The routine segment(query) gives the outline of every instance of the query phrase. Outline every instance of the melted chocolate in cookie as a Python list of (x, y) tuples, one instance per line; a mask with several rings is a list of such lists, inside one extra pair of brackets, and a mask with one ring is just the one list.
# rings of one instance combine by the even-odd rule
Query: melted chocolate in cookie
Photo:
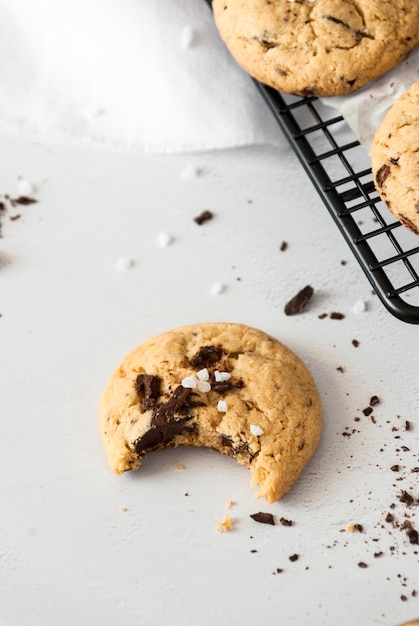
[(139, 374), (136, 379), (135, 384), (135, 388), (139, 397), (143, 396), (141, 407), (141, 411), (144, 412), (155, 407), (156, 402), (160, 395), (161, 378), (157, 376), (146, 374)]
[(136, 452), (140, 455), (146, 452), (154, 449), (171, 441), (176, 435), (186, 431), (192, 431), (195, 427), (187, 423), (193, 418), (190, 414), (185, 417), (179, 417), (189, 411), (192, 405), (189, 399), (191, 389), (178, 386), (175, 390), (172, 396), (167, 402), (156, 405), (153, 411), (151, 422), (151, 428), (141, 437), (134, 444)]

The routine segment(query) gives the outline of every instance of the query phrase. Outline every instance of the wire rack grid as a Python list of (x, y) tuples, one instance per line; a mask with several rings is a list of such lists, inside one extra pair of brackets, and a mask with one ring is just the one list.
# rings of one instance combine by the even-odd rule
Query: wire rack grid
[(414, 324), (419, 322), (419, 238), (404, 227), (389, 211), (378, 195), (375, 189), (368, 155), (346, 123), (343, 117), (314, 97), (304, 98), (284, 95), (273, 89), (254, 81), (259, 89), (317, 191), (378, 296), (389, 312), (402, 321)]

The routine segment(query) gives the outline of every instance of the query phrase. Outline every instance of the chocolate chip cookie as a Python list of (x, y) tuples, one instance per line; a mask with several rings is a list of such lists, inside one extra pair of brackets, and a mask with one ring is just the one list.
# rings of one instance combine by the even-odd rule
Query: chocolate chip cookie
[(303, 362), (289, 349), (277, 340), (257, 329), (234, 323), (206, 323), (177, 328), (150, 339), (129, 353), (111, 378), (101, 400), (99, 410), (99, 425), (106, 454), (111, 467), (117, 474), (139, 468), (142, 460), (149, 452), (182, 445), (208, 447), (235, 458), (240, 464), (250, 468), (252, 484), (259, 486), (258, 496), (263, 496), (270, 504), (289, 491), (313, 453), (320, 439), (322, 414), (319, 395), (311, 374)]
[(219, 32), (233, 57), (254, 78), (281, 91), (306, 96), (333, 96), (352, 92), (398, 65), (419, 42), (419, 2), (415, 0), (213, 0), (214, 17)]
[(395, 102), (387, 114), (375, 135), (371, 150), (371, 157), (374, 180), (377, 191), (388, 207), (406, 228), (419, 235), (419, 80), (403, 95)]

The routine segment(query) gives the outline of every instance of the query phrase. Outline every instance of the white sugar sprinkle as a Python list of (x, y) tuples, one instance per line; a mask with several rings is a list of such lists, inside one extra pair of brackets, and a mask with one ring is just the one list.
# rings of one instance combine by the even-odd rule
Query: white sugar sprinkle
[(366, 311), (367, 307), (366, 303), (362, 300), (358, 300), (354, 305), (352, 309), (355, 314), (360, 313)]
[(259, 427), (259, 426), (251, 424), (253, 425), (250, 425), (250, 430), (251, 434), (255, 436), (259, 436), (263, 434), (264, 431)]
[(20, 179), (18, 185), (18, 195), (21, 196), (31, 196), (35, 191), (35, 186), (29, 181), (25, 179)]
[(227, 402), (223, 400), (219, 400), (217, 404), (217, 410), (220, 412), (227, 412), (228, 408)]
[(127, 258), (120, 258), (117, 263), (118, 269), (122, 270), (126, 270), (132, 268), (135, 264), (133, 259)]
[(160, 232), (158, 236), (158, 242), (161, 247), (166, 247), (170, 245), (173, 241), (173, 237), (169, 234), (165, 232)]
[(219, 282), (217, 282), (213, 284), (210, 290), (211, 295), (218, 295), (222, 294), (225, 290), (225, 285)]
[(220, 372), (217, 370), (215, 370), (214, 374), (216, 382), (225, 382), (231, 379), (231, 374), (228, 372)]
[(209, 372), (207, 368), (204, 368), (197, 372), (197, 378), (202, 381), (208, 381), (209, 379)]
[(198, 390), (204, 393), (206, 393), (210, 391), (211, 390), (211, 386), (209, 382), (201, 380), (198, 380), (197, 385)]
[(180, 44), (182, 49), (187, 49), (192, 47), (194, 43), (195, 37), (195, 31), (189, 26), (185, 26), (182, 31), (181, 35)]
[(182, 379), (181, 384), (184, 388), (196, 388), (198, 383), (198, 381), (195, 376), (189, 376)]
[(194, 179), (198, 177), (202, 174), (202, 168), (196, 165), (190, 164), (188, 164), (182, 171), (180, 175), (181, 179), (186, 180), (190, 180)]

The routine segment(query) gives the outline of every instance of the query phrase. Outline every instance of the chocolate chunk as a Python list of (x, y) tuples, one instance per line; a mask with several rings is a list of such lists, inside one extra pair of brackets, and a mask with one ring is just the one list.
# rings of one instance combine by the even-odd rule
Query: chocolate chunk
[(289, 555), (289, 560), (292, 562), (294, 562), (298, 560), (299, 559), (299, 555), (298, 554), (294, 554), (290, 556)]
[(376, 179), (377, 185), (381, 188), (386, 180), (390, 174), (391, 170), (389, 165), (385, 164), (377, 171), (376, 175)]
[(265, 524), (275, 525), (274, 519), (272, 514), (268, 513), (260, 512), (250, 515), (250, 516), (254, 521)]
[(332, 15), (323, 15), (322, 17), (326, 20), (341, 26), (346, 30), (351, 32), (354, 36), (357, 43), (363, 38), (374, 39), (374, 37), (366, 32), (355, 29), (345, 22), (340, 19), (335, 17)]
[(151, 421), (151, 428), (141, 437), (134, 443), (136, 452), (140, 454), (158, 447), (171, 441), (176, 435), (186, 431), (192, 431), (195, 427), (187, 423), (194, 417), (189, 415), (183, 418), (179, 415), (190, 409), (191, 403), (188, 401), (191, 389), (178, 386), (170, 399), (167, 402), (156, 405), (154, 409)]
[(156, 402), (160, 395), (161, 378), (157, 376), (146, 374), (139, 374), (136, 379), (135, 384), (135, 388), (138, 395), (143, 397), (141, 405), (141, 411), (144, 412), (155, 407)]
[(369, 416), (373, 411), (372, 407), (370, 406), (368, 407), (364, 409), (363, 408), (363, 413), (365, 416)]
[(290, 301), (286, 303), (284, 310), (287, 316), (294, 315), (302, 312), (305, 308), (314, 293), (314, 289), (309, 285), (307, 285), (294, 296)]
[(216, 381), (212, 375), (210, 381), (211, 385), (211, 390), (221, 394), (225, 393), (230, 390), (234, 388), (239, 389), (243, 388), (244, 384), (242, 378), (235, 382), (231, 380), (225, 381)]
[(224, 353), (224, 351), (221, 347), (209, 346), (203, 346), (192, 358), (190, 361), (191, 366), (195, 368), (204, 368), (213, 365), (219, 361)]
[(214, 216), (212, 212), (208, 210), (204, 210), (201, 214), (195, 217), (194, 220), (198, 225), (201, 225), (207, 221), (211, 220)]
[(153, 413), (152, 420), (152, 424), (158, 427), (163, 427), (175, 419), (175, 414), (178, 414), (184, 407), (188, 399), (191, 392), (191, 388), (184, 388), (183, 386), (179, 385), (175, 390), (171, 398), (165, 403), (157, 405)]

